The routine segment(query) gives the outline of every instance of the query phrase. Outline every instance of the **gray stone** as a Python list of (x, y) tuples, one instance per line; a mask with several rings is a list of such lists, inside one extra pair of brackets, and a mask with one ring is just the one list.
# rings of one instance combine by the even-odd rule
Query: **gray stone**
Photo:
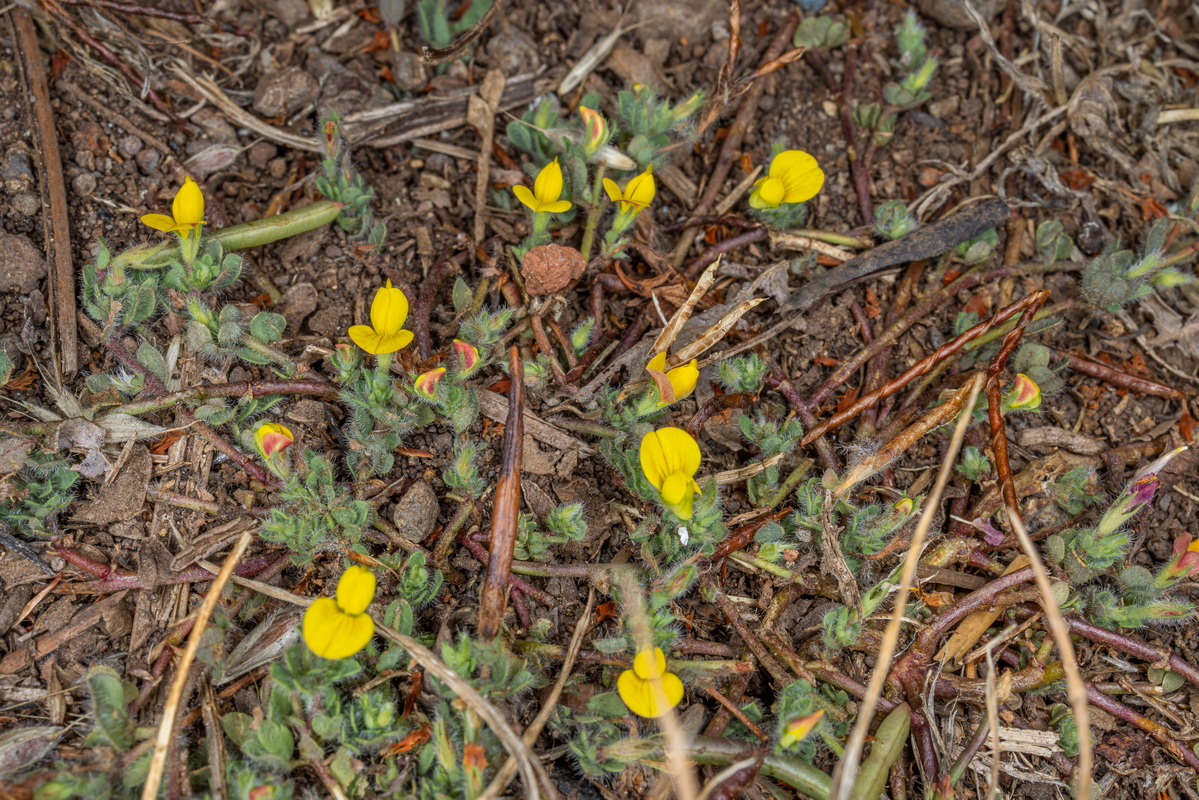
[(290, 115), (316, 100), (320, 88), (316, 79), (301, 69), (293, 67), (265, 75), (260, 80), (255, 90), (253, 101), (253, 110), (262, 116), (273, 118)]
[(391, 65), (393, 80), (398, 88), (405, 91), (417, 91), (423, 88), (428, 80), (426, 69), (420, 56), (415, 52), (404, 50), (392, 52), (391, 59)]
[(11, 203), (14, 210), (24, 216), (35, 216), (41, 209), (41, 201), (36, 195), (30, 192), (22, 192), (13, 195)]
[(76, 176), (72, 181), (72, 189), (77, 196), (86, 197), (91, 196), (97, 188), (97, 180), (94, 174), (90, 172), (83, 172)]
[(538, 45), (529, 35), (514, 27), (508, 27), (495, 33), (488, 42), (484, 50), (484, 60), (487, 65), (500, 70), (508, 76), (537, 71), (541, 65)]
[(47, 273), (47, 265), (40, 250), (25, 235), (16, 235), (0, 232), (0, 292), (15, 292), (24, 296), (38, 288), (39, 284)]
[(143, 143), (141, 139), (134, 135), (130, 134), (122, 138), (119, 145), (121, 151), (127, 156), (136, 156), (143, 148)]
[(156, 148), (146, 148), (139, 151), (134, 158), (140, 172), (145, 175), (152, 175), (157, 169), (161, 160), (161, 154)]
[(641, 39), (666, 38), (675, 42), (685, 38), (693, 46), (712, 34), (712, 23), (728, 20), (728, 6), (725, 0), (640, 0), (634, 7), (634, 13), (641, 24)]
[[(944, 26), (967, 31), (977, 31), (977, 25), (966, 12), (962, 0), (915, 0), (915, 4), (920, 12)], [(974, 6), (984, 20), (988, 21), (996, 17), (1006, 4), (1007, 0), (974, 0)]]
[(393, 510), (392, 519), (400, 535), (409, 541), (420, 542), (430, 535), (436, 526), (439, 514), (439, 507), (436, 494), (430, 485), (423, 481), (417, 481), (407, 491)]

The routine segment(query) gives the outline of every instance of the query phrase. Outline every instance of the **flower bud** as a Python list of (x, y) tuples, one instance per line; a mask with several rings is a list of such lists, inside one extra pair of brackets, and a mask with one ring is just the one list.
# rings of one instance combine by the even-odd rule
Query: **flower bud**
[(254, 436), (254, 442), (261, 456), (266, 459), (272, 458), (291, 446), (294, 442), (294, 437), (288, 428), (279, 423), (265, 422), (256, 429)]
[(1002, 405), (1004, 410), (1011, 411), (1035, 411), (1041, 406), (1041, 389), (1028, 375), (1018, 374)]
[(480, 354), (478, 349), (469, 343), (455, 339), (453, 342), (453, 348), (459, 359), (462, 375), (465, 376), (472, 374), (480, 364)]
[(825, 712), (821, 709), (811, 714), (793, 719), (784, 724), (779, 742), (781, 747), (788, 748), (800, 742), (816, 729)]
[(438, 384), (444, 377), (447, 371), (443, 366), (429, 371), (422, 374), (415, 379), (413, 386), (415, 391), (425, 397), (430, 399), (434, 398)]
[(583, 122), (583, 137), (582, 148), (585, 154), (589, 158), (595, 155), (603, 145), (607, 144), (610, 134), (610, 129), (604, 117), (598, 112), (585, 106), (580, 106), (579, 112)]

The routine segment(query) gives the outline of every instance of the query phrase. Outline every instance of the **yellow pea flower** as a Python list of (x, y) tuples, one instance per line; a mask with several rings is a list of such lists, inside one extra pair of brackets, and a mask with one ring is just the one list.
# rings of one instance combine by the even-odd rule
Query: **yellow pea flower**
[(603, 180), (604, 189), (611, 201), (620, 204), (619, 211), (624, 214), (634, 214), (646, 207), (652, 202), (656, 194), (656, 186), (652, 171), (652, 164), (643, 172), (630, 180), (622, 192), (614, 180), (607, 178)]
[(288, 428), (279, 423), (265, 422), (258, 427), (254, 434), (254, 441), (257, 449), (262, 457), (268, 459), (280, 453), (294, 443), (294, 436)]
[(754, 209), (775, 208), (783, 204), (793, 204), (807, 201), (816, 195), (823, 186), (825, 176), (812, 155), (799, 150), (790, 150), (779, 153), (772, 161), (767, 175), (756, 180), (748, 203)]
[(645, 718), (656, 718), (665, 714), (682, 700), (685, 688), (678, 676), (666, 671), (666, 658), (661, 648), (640, 651), (634, 659), (633, 668), (622, 672), (617, 681), (618, 694), (632, 712)]
[(377, 355), (393, 353), (405, 347), (413, 340), (414, 334), (410, 331), (402, 329), (408, 315), (409, 307), (408, 299), (400, 289), (393, 287), (389, 279), (383, 288), (378, 289), (372, 301), (370, 312), (371, 325), (352, 325), (348, 331), (351, 340), (366, 352)]
[(525, 185), (512, 186), (512, 191), (520, 202), (534, 212), (563, 213), (572, 207), (570, 201), (560, 199), (564, 184), (561, 168), (556, 158), (541, 169), (535, 180), (534, 188), (531, 192)]
[(646, 370), (652, 377), (657, 387), (659, 395), (657, 406), (661, 408), (691, 395), (696, 387), (699, 375), (696, 359), (668, 370), (666, 368), (667, 353), (661, 352), (654, 356), (647, 365)]
[(691, 520), (694, 498), (701, 491), (694, 477), (700, 466), (701, 454), (698, 444), (686, 431), (673, 427), (666, 427), (648, 433), (643, 437), (640, 447), (640, 463), (647, 480), (658, 490), (663, 504), (682, 520)]
[(1029, 376), (1021, 373), (1017, 375), (1011, 388), (1003, 399), (1002, 408), (1006, 411), (1034, 411), (1040, 408), (1042, 397), (1040, 388)]
[(316, 655), (331, 659), (347, 658), (359, 652), (370, 640), (374, 632), (374, 621), (366, 612), (375, 594), (376, 580), (371, 570), (359, 565), (351, 565), (342, 575), (338, 583), (335, 598), (319, 597), (305, 612), (302, 625), (302, 635), (307, 645)]
[(413, 386), (414, 390), (427, 398), (431, 399), (435, 397), (437, 387), (447, 372), (447, 368), (441, 367), (426, 372), (418, 376), (414, 381)]
[(205, 200), (202, 191), (196, 182), (189, 175), (172, 201), (172, 215), (158, 214), (147, 214), (140, 217), (143, 224), (160, 231), (167, 232), (181, 231), (186, 233), (195, 229), (204, 223)]

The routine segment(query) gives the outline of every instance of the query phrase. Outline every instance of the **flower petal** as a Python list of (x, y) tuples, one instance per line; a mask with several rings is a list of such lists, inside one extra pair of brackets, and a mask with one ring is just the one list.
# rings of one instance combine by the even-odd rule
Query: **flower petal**
[(395, 352), (381, 350), (383, 337), (379, 334), (371, 327), (367, 325), (353, 325), (348, 330), (348, 334), (352, 341), (362, 349), (367, 352), (373, 354), (379, 354), (385, 352)]
[(680, 471), (692, 476), (698, 471), (701, 461), (701, 453), (698, 444), (694, 438), (684, 430), (676, 427), (667, 427), (656, 430), (656, 433), (663, 450), (667, 455), (667, 460), (671, 467), (671, 472)]
[(617, 184), (611, 178), (603, 178), (603, 186), (606, 193), (612, 202), (620, 202), (623, 198), (623, 194)]
[(183, 225), (194, 226), (204, 221), (205, 202), (202, 191), (197, 183), (189, 176), (173, 199), (172, 206), (172, 215), (177, 224)]
[(410, 344), (414, 337), (414, 332), (402, 329), (394, 334), (381, 336), (377, 347), (376, 354), (386, 354), (395, 352), (404, 348)]
[(823, 185), (825, 177), (815, 158), (806, 152), (797, 150), (790, 150), (780, 153), (772, 162), (769, 171), (770, 177), (781, 179), (786, 190), (781, 201), (789, 204), (803, 202), (812, 198), (819, 192)]
[(374, 632), (374, 621), (368, 614), (350, 615), (341, 610), (333, 598), (320, 597), (306, 611), (303, 619), (302, 632), (304, 640), (314, 653), (324, 658), (335, 659), (347, 658), (357, 653), (368, 643)]
[(684, 693), (684, 688), (680, 678), (668, 672), (659, 679), (647, 680), (639, 677), (631, 670), (625, 670), (618, 679), (617, 688), (618, 694), (632, 712), (645, 718), (656, 718), (665, 714), (682, 700)]
[(408, 315), (409, 309), (408, 301), (404, 293), (399, 289), (392, 286), (389, 280), (386, 286), (377, 290), (373, 299), (370, 313), (371, 325), (380, 335), (389, 336), (396, 334), (402, 327)]
[[(557, 157), (543, 167), (536, 178), (533, 192), (539, 203), (543, 205), (558, 202), (563, 188), (563, 176)], [(540, 210), (551, 210), (546, 207)]]
[(634, 657), (633, 670), (642, 679), (658, 678), (666, 672), (666, 661), (664, 653), (661, 648), (643, 649)]
[(142, 223), (154, 229), (165, 232), (172, 232), (180, 228), (171, 216), (161, 214), (145, 214), (140, 219)]
[(630, 669), (622, 672), (618, 678), (617, 685), (618, 694), (630, 711), (639, 716), (646, 717), (652, 717), (653, 706), (652, 699), (649, 693), (649, 682), (638, 676)]
[(777, 208), (783, 201), (786, 192), (785, 185), (781, 179), (773, 176), (769, 176), (758, 180), (750, 197), (750, 206), (758, 209), (769, 208)]
[(376, 588), (376, 578), (371, 570), (363, 566), (355, 564), (345, 570), (339, 580), (336, 593), (337, 605), (345, 612), (352, 615), (358, 615), (364, 613), (370, 604), (374, 596)]
[(681, 520), (686, 521), (691, 519), (693, 515), (694, 498), (698, 492), (698, 487), (693, 478), (681, 472), (674, 472), (667, 476), (661, 488), (661, 498), (664, 504)]
[(688, 363), (667, 371), (666, 375), (674, 390), (675, 400), (681, 400), (692, 394), (696, 387), (699, 375), (696, 358)]
[(567, 200), (557, 200), (542, 203), (539, 210), (544, 212), (555, 213), (563, 213), (567, 211), (572, 207), (572, 203)]
[(518, 184), (511, 187), (513, 193), (520, 202), (534, 212), (538, 210), (538, 203), (532, 191), (527, 187), (522, 184)]
[(646, 369), (649, 370), (655, 370), (661, 372), (665, 372), (667, 355), (665, 351), (655, 354), (648, 363)]
[(645, 207), (651, 204), (656, 194), (656, 187), (651, 165), (642, 173), (632, 178), (626, 187), (625, 196), (630, 202), (639, 207)]
[(668, 468), (667, 459), (655, 430), (644, 435), (640, 444), (639, 456), (642, 469), (649, 483), (659, 490), (670, 471)]

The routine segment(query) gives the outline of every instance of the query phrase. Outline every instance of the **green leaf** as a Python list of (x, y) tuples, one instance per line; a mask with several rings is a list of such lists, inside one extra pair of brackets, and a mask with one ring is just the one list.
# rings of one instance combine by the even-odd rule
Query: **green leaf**
[(259, 365), (265, 365), (270, 363), (270, 359), (254, 350), (247, 347), (241, 347), (237, 349), (237, 356), (248, 363)]
[(469, 285), (460, 275), (455, 282), (452, 293), (452, 302), (456, 312), (460, 312), (469, 306), (473, 299), (473, 294)]
[(96, 723), (96, 730), (106, 742), (122, 753), (132, 747), (134, 727), (128, 715), (128, 699), (124, 682), (112, 668), (104, 666), (94, 666), (88, 670), (87, 680), (93, 703), (93, 713)]
[(169, 379), (167, 363), (164, 356), (154, 347), (147, 342), (142, 342), (139, 346), (136, 355), (137, 359), (146, 367), (148, 371), (164, 383)]
[(286, 324), (286, 319), (280, 314), (269, 312), (260, 312), (251, 319), (249, 330), (252, 336), (262, 342), (271, 344), (282, 339)]

